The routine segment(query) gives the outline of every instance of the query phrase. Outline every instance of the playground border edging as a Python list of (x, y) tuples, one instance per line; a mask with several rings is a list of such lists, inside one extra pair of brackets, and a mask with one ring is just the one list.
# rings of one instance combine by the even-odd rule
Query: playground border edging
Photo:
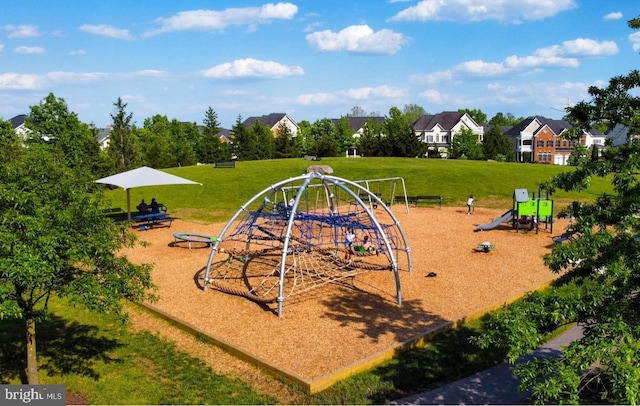
[(281, 378), (299, 386), (310, 395), (320, 392), (351, 376), (371, 369), (393, 358), (398, 354), (409, 349), (425, 347), (435, 336), (448, 330), (462, 326), (469, 321), (479, 319), (488, 313), (508, 304), (512, 303), (532, 292), (548, 288), (555, 280), (549, 280), (536, 288), (507, 299), (499, 303), (462, 317), (456, 320), (444, 323), (420, 334), (394, 347), (378, 352), (335, 371), (310, 381), (293, 372), (274, 366), (267, 361), (256, 355), (239, 349), (225, 340), (205, 332), (188, 322), (174, 317), (168, 313), (152, 305), (143, 303), (134, 303), (153, 314), (196, 337), (206, 337), (207, 341), (232, 355), (261, 369), (267, 373), (277, 378)]

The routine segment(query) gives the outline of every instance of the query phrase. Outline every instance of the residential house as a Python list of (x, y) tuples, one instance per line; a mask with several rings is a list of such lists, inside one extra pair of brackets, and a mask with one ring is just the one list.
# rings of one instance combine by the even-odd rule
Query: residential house
[(221, 143), (227, 143), (232, 141), (232, 133), (230, 129), (226, 129), (222, 128), (218, 134), (218, 137)]
[(562, 139), (562, 135), (572, 128), (570, 124), (563, 120), (556, 120), (538, 116), (530, 116), (504, 133), (514, 146), (517, 162), (532, 162), (562, 165), (566, 165), (571, 154), (578, 142), (588, 148), (595, 144), (599, 149), (604, 148), (605, 140), (605, 135), (599, 131), (594, 129), (583, 133), (579, 141)]
[(106, 149), (109, 143), (109, 140), (110, 134), (113, 128), (110, 124), (104, 128), (99, 129), (97, 136), (97, 139), (100, 145), (101, 150), (102, 149)]
[(293, 138), (297, 137), (299, 127), (295, 121), (290, 118), (287, 114), (283, 113), (271, 113), (271, 114), (260, 116), (261, 117), (254, 116), (247, 118), (243, 123), (244, 126), (248, 128), (252, 126), (256, 122), (260, 122), (260, 123), (269, 127), (274, 135), (277, 136), (278, 130), (282, 124), (287, 127), (291, 133)]
[(21, 114), (14, 117), (9, 120), (11, 123), (15, 132), (19, 135), (23, 137), (24, 137), (24, 135), (30, 131), (25, 125), (25, 121), (27, 116), (26, 114)]
[[(364, 132), (365, 124), (370, 121), (376, 122), (383, 126), (385, 119), (383, 116), (367, 116), (361, 117), (345, 116), (344, 119), (348, 120), (349, 124), (349, 128), (352, 132), (353, 139), (357, 139), (362, 136)], [(356, 146), (348, 147), (345, 153), (346, 157), (360, 157)], [(338, 124), (341, 119), (331, 119), (332, 122), (335, 128), (338, 128)]]
[(411, 125), (415, 135), (423, 142), (428, 144), (427, 151), (427, 156), (438, 155), (446, 157), (450, 148), (455, 135), (464, 129), (470, 129), (478, 138), (478, 142), (483, 142), (484, 128), (480, 125), (468, 114), (455, 111), (446, 111), (433, 115), (423, 115)]
[(621, 124), (617, 124), (614, 128), (607, 132), (606, 137), (610, 141), (612, 146), (618, 146), (622, 145), (626, 143), (630, 140), (638, 137), (638, 134), (629, 134), (630, 130), (629, 127)]

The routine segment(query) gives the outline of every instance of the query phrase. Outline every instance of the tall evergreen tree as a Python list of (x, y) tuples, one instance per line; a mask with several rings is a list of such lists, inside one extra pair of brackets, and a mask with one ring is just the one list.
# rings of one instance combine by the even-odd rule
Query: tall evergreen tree
[(126, 112), (127, 103), (125, 103), (119, 96), (117, 100), (114, 104), (115, 112), (111, 114), (112, 122), (112, 128), (109, 134), (109, 142), (106, 151), (112, 162), (115, 172), (120, 172), (136, 168), (141, 164), (136, 142), (133, 120), (133, 114)]
[[(283, 140), (274, 139), (274, 135), (269, 127), (256, 120), (248, 130), (256, 141), (256, 159), (260, 160), (267, 159), (271, 159), (275, 157), (284, 157), (285, 146), (278, 146), (278, 141), (282, 142)], [(287, 138), (287, 133), (283, 135)]]
[(290, 128), (281, 122), (276, 131), (274, 143), (275, 143), (275, 156), (283, 158), (292, 158), (297, 157), (300, 155), (298, 151), (295, 139)]
[(232, 129), (234, 148), (233, 148), (237, 159), (245, 161), (255, 160), (257, 157), (257, 149), (256, 140), (253, 133), (249, 132), (245, 125), (243, 124), (241, 116), (239, 114)]
[(198, 162), (205, 163), (212, 163), (217, 160), (225, 160), (219, 135), (221, 131), (221, 126), (219, 122), (217, 113), (210, 106), (206, 112), (203, 121), (202, 133), (198, 140), (197, 149)]

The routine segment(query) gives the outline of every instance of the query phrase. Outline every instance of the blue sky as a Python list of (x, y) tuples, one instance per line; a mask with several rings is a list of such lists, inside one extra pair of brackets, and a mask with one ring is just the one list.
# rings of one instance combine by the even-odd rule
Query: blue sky
[(82, 121), (103, 127), (111, 123), (114, 102), (121, 96), (137, 125), (142, 126), (144, 119), (156, 114), (201, 124), (208, 106), (214, 108), (223, 127), (230, 128), (236, 119), (282, 111), (297, 121), (341, 117), (357, 105), (368, 113), (388, 114), (389, 109), (417, 103), (430, 113), (468, 108), (482, 110), (490, 118), (498, 112), (523, 116), (538, 115), (561, 119), (565, 107), (587, 98), (589, 85), (605, 86), (610, 78), (637, 69), (640, 62), (640, 33), (627, 28), (627, 21), (640, 15), (639, 0), (343, 0), (266, 2), (245, 0), (195, 1), (125, 1), (3, 0), (0, 4), (0, 117), (7, 119), (26, 112), (51, 92), (63, 99)]

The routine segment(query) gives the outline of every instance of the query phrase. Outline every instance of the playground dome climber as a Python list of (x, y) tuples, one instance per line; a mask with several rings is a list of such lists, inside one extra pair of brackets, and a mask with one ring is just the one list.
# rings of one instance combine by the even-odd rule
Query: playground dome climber
[[(272, 185), (255, 195), (231, 217), (213, 243), (203, 277), (202, 286), (205, 291), (211, 286), (218, 291), (241, 296), (262, 304), (277, 303), (278, 316), (282, 318), (284, 303), (288, 297), (306, 293), (323, 285), (354, 277), (365, 272), (385, 271), (395, 280), (397, 304), (402, 304), (399, 268), (399, 259), (409, 272), (412, 268), (411, 253), (406, 236), (393, 212), (377, 195), (358, 183), (330, 175), (322, 170), (309, 172)], [(376, 251), (374, 255), (348, 255), (353, 249), (345, 245), (346, 235), (352, 232), (359, 238), (366, 236)], [(370, 202), (374, 202), (382, 209), (372, 210)]]

